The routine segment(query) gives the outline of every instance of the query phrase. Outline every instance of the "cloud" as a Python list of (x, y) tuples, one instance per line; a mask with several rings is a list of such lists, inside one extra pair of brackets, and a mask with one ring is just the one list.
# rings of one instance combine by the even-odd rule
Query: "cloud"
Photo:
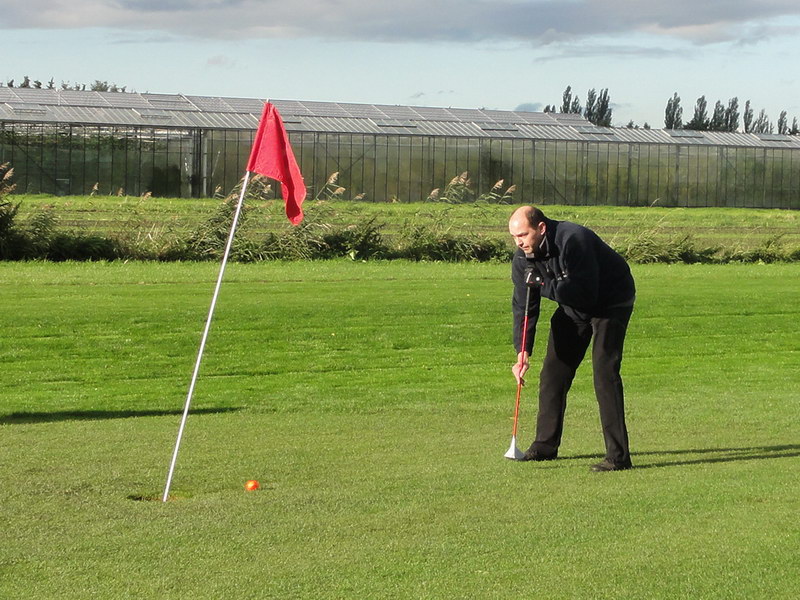
[[(135, 0), (5, 0), (1, 28), (66, 29), (97, 27), (131, 30), (161, 31), (207, 38), (317, 38), (378, 41), (437, 41), (520, 40), (540, 45), (579, 40), (589, 37), (639, 33), (676, 38), (699, 44), (759, 39), (770, 21), (800, 16), (800, 4), (795, 0), (721, 0), (706, 3), (695, 0), (554, 0), (377, 0), (366, 2), (359, 0)], [(788, 36), (792, 28), (771, 28), (770, 33), (783, 31)]]
[(133, 32), (121, 32), (112, 39), (108, 40), (108, 44), (119, 45), (142, 44), (167, 44), (178, 43), (186, 39), (181, 36), (167, 32), (153, 31), (135, 31)]
[(427, 97), (436, 96), (445, 96), (452, 95), (456, 93), (453, 89), (447, 90), (441, 90), (430, 92), (419, 91), (407, 97), (412, 100), (420, 100)]
[(684, 49), (659, 47), (650, 45), (620, 45), (616, 44), (576, 42), (572, 43), (558, 44), (548, 53), (542, 56), (541, 60), (575, 59), (594, 58), (599, 56), (608, 57), (631, 58), (667, 58), (679, 55), (690, 55), (690, 50)]
[(537, 102), (528, 102), (517, 105), (514, 109), (514, 111), (527, 112), (541, 112), (544, 106), (544, 104)]
[(755, 23), (757, 24), (748, 25), (743, 27), (742, 35), (737, 39), (737, 44), (741, 46), (753, 45), (777, 37), (791, 37), (796, 38), (800, 33), (800, 25), (790, 25)]
[(211, 57), (206, 61), (206, 65), (210, 67), (219, 68), (231, 68), (236, 65), (236, 61), (230, 57), (223, 55), (217, 55), (212, 57)]

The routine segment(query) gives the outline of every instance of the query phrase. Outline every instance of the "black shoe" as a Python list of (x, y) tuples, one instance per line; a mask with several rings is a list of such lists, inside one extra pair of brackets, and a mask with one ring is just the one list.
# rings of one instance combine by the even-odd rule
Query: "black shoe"
[(601, 462), (593, 465), (589, 468), (593, 472), (603, 472), (627, 470), (633, 468), (630, 460), (620, 463), (616, 463), (606, 459)]
[(557, 452), (549, 454), (545, 454), (538, 450), (532, 447), (524, 452), (523, 457), (518, 460), (523, 461), (544, 461), (553, 460), (557, 458)]

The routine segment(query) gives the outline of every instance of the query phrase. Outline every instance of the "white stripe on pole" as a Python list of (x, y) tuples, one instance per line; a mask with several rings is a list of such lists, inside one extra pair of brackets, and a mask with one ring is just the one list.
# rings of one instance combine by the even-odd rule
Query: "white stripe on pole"
[(202, 337), (181, 421), (163, 495), (162, 502), (167, 502), (180, 445), (187, 419), (192, 398), (197, 379), (204, 350), (217, 300), (234, 237), (250, 176), (250, 172), (246, 171), (223, 257), (219, 273)]

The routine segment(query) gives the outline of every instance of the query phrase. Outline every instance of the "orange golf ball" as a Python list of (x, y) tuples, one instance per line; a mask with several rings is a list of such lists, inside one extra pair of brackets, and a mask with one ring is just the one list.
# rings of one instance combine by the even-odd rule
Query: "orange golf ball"
[(249, 480), (245, 483), (245, 487), (244, 485), (246, 491), (253, 491), (258, 490), (260, 486), (258, 481), (254, 480)]

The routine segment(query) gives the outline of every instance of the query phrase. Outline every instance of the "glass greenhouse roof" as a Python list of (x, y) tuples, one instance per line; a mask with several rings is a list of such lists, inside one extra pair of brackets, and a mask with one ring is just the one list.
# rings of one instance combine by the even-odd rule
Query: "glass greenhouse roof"
[[(596, 127), (579, 115), (554, 113), (360, 104), (310, 101), (270, 100), (279, 109), (288, 131), (354, 134), (490, 138), (542, 139), (628, 143), (800, 148), (800, 136), (791, 136), (675, 130), (612, 128)], [(257, 127), (265, 99), (212, 97), (175, 94), (123, 93), (0, 87), (0, 122), (211, 129), (252, 130)]]

